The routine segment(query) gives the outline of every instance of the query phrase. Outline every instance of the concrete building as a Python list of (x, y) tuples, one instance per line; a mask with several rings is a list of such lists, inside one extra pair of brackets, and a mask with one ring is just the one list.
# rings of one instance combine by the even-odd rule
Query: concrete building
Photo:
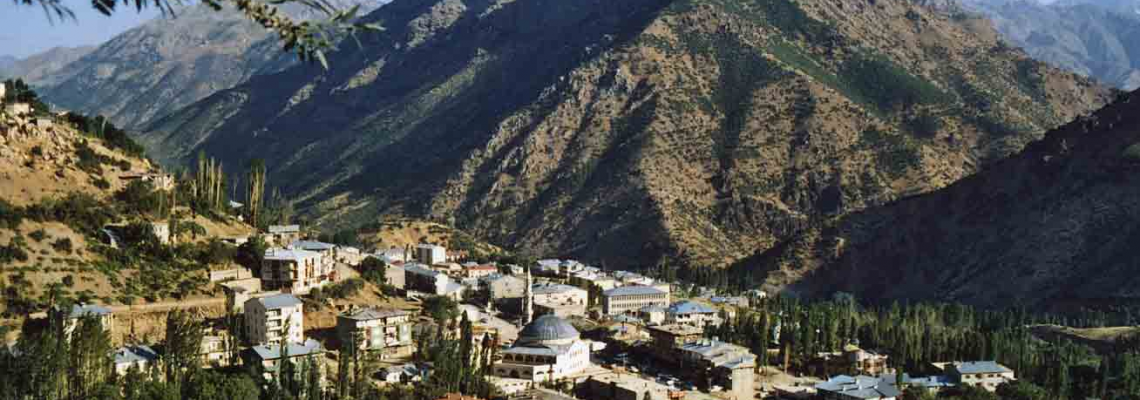
[(299, 225), (269, 225), (267, 232), (263, 235), (263, 238), (267, 244), (281, 246), (301, 239), (302, 235), (301, 230)]
[(295, 240), (288, 245), (287, 248), (297, 249), (317, 253), (322, 256), (322, 262), (327, 263), (333, 263), (336, 259), (338, 246), (333, 244), (309, 240)]
[(670, 388), (657, 382), (643, 379), (633, 374), (600, 374), (592, 376), (584, 382), (580, 391), (583, 398), (594, 400), (669, 400)]
[(809, 372), (819, 376), (829, 376), (842, 374), (876, 376), (891, 372), (888, 367), (888, 356), (871, 351), (864, 350), (853, 344), (844, 345), (843, 351), (818, 353), (808, 363), (807, 368)]
[(667, 307), (670, 303), (670, 294), (657, 288), (646, 286), (638, 286), (624, 286), (605, 291), (602, 296), (603, 314), (608, 315), (614, 315), (635, 312), (647, 306), (656, 305)]
[(494, 277), (486, 281), (486, 285), (492, 299), (500, 300), (503, 299), (519, 299), (523, 297), (525, 293), (525, 280), (512, 275), (501, 275), (503, 276)]
[(7, 104), (4, 108), (5, 112), (10, 116), (23, 116), (31, 114), (33, 110), (30, 104), (26, 103), (13, 103)]
[(826, 400), (894, 400), (901, 397), (903, 393), (896, 387), (895, 382), (869, 376), (855, 376), (840, 375), (814, 386), (820, 398)]
[(280, 290), (285, 293), (308, 294), (312, 289), (324, 286), (336, 280), (335, 265), (324, 261), (324, 257), (319, 253), (304, 250), (287, 248), (270, 248), (265, 251), (262, 264), (261, 277), (265, 290)]
[(664, 323), (666, 319), (666, 313), (667, 309), (658, 305), (650, 305), (642, 308), (638, 310), (638, 316), (642, 321), (648, 325), (659, 325)]
[[(308, 339), (301, 343), (289, 343), (285, 346), (277, 345), (260, 345), (252, 347), (245, 353), (246, 365), (258, 366), (263, 372), (263, 377), (267, 380), (272, 380), (276, 378), (278, 370), (284, 362), (290, 362), (295, 366), (294, 370), (299, 375), (294, 378), (301, 380), (307, 379), (300, 375), (302, 371), (300, 367), (306, 360), (318, 366), (324, 351), (320, 343), (312, 339)], [(323, 368), (317, 368), (321, 372), (320, 383), (323, 387), (324, 381)]]
[(225, 367), (229, 366), (231, 361), (229, 349), (225, 343), (230, 339), (230, 333), (226, 331), (218, 331), (216, 332), (209, 332), (203, 336), (199, 353), (203, 368)]
[(703, 304), (692, 301), (682, 301), (671, 305), (666, 309), (665, 322), (669, 324), (683, 324), (701, 327), (708, 325), (719, 325), (720, 321), (717, 310)]
[(219, 284), (222, 288), (226, 296), (226, 309), (231, 313), (243, 313), (245, 304), (249, 299), (257, 297), (263, 297), (271, 295), (280, 294), (280, 291), (267, 292), (262, 292), (261, 279), (255, 278), (244, 279), (224, 282)]
[(90, 304), (81, 303), (70, 306), (72, 308), (65, 310), (61, 310), (57, 308), (53, 311), (55, 318), (62, 323), (65, 335), (70, 338), (72, 333), (79, 327), (80, 321), (84, 318), (95, 318), (103, 329), (108, 332), (113, 332), (115, 319), (110, 309), (102, 306)]
[(535, 311), (539, 314), (552, 314), (564, 318), (574, 315), (584, 315), (587, 307), (588, 294), (585, 290), (572, 286), (559, 284), (533, 285), (532, 290)]
[(518, 340), (509, 349), (501, 351), (503, 360), (493, 365), (493, 373), (499, 377), (528, 380), (535, 382), (555, 381), (569, 377), (590, 367), (590, 345), (581, 339), (578, 331), (563, 319), (553, 315), (544, 315), (535, 319), (520, 332)]
[(140, 372), (145, 373), (149, 368), (153, 366), (157, 367), (159, 358), (156, 352), (148, 346), (144, 345), (138, 345), (136, 346), (127, 346), (117, 349), (114, 354), (114, 369), (116, 374), (121, 377), (126, 376), (129, 371), (133, 368)]
[(473, 264), (464, 266), (464, 276), (468, 278), (480, 279), (498, 273), (499, 271), (497, 266), (489, 264)]
[(416, 247), (416, 260), (421, 263), (429, 266), (439, 264), (447, 263), (447, 251), (445, 247), (433, 244), (421, 244)]
[(457, 301), (462, 300), (463, 286), (451, 280), (449, 276), (441, 272), (433, 270), (421, 264), (407, 264), (404, 266), (405, 274), (405, 286), (406, 290), (424, 293), (428, 295), (445, 296)]
[(689, 325), (664, 325), (660, 326), (652, 326), (647, 328), (652, 340), (650, 350), (650, 354), (656, 358), (667, 363), (676, 364), (681, 361), (677, 350), (685, 344), (695, 342), (703, 338), (703, 329)]
[(991, 392), (995, 391), (1000, 384), (1016, 380), (1015, 373), (1012, 369), (993, 361), (974, 361), (970, 362), (958, 362), (939, 364), (944, 368), (947, 377), (956, 384), (981, 388)]
[(754, 398), (756, 358), (746, 347), (719, 341), (714, 338), (700, 340), (683, 345), (678, 349), (686, 372), (693, 379), (698, 382), (707, 382), (712, 385), (724, 387), (730, 398), (736, 400), (748, 400)]
[(261, 344), (278, 345), (284, 342), (293, 343), (303, 343), (303, 304), (299, 298), (289, 294), (281, 294), (272, 296), (251, 299), (246, 302), (244, 308), (244, 318), (246, 339), (252, 344), (257, 345)]
[(397, 289), (402, 290), (406, 289), (406, 272), (402, 265), (389, 264), (385, 266), (384, 275), (388, 284), (391, 285)]
[(360, 308), (340, 314), (337, 318), (337, 335), (342, 345), (342, 350), (348, 347), (355, 341), (358, 349), (378, 352), (380, 359), (398, 358), (410, 356), (414, 352), (415, 346), (412, 340), (412, 318), (410, 313), (406, 311), (391, 309)]

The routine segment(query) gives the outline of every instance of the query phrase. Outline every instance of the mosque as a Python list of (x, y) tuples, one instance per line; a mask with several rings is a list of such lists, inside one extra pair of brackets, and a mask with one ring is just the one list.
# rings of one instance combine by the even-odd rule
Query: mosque
[(566, 320), (551, 314), (543, 315), (532, 320), (533, 310), (530, 275), (528, 269), (525, 302), (525, 319), (527, 323), (512, 346), (502, 352), (502, 361), (493, 365), (494, 373), (498, 377), (528, 380), (533, 382), (556, 381), (584, 371), (591, 366), (590, 360), (591, 344), (580, 339), (580, 333)]

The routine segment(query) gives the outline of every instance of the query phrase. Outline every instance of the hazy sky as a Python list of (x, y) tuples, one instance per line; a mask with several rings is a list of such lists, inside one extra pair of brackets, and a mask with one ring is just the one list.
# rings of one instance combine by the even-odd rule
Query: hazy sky
[(61, 1), (75, 12), (78, 21), (70, 20), (63, 22), (56, 19), (53, 25), (41, 7), (16, 5), (10, 0), (0, 0), (0, 55), (11, 55), (22, 58), (58, 46), (69, 47), (100, 44), (116, 35), (158, 15), (158, 10), (152, 7), (139, 12), (132, 8), (119, 9), (112, 17), (107, 17), (95, 10), (89, 1), (67, 0)]

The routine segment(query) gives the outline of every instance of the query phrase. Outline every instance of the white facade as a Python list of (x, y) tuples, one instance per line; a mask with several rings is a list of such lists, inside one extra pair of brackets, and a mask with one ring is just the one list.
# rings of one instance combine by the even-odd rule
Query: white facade
[(303, 304), (297, 297), (287, 294), (271, 296), (251, 299), (246, 302), (244, 310), (246, 337), (249, 342), (256, 345), (279, 345), (283, 342), (304, 343), (303, 326)]
[(430, 244), (419, 244), (416, 249), (416, 256), (418, 262), (431, 266), (431, 265), (442, 264), (447, 262), (446, 248), (442, 246)]
[(534, 320), (523, 329), (514, 345), (509, 349), (502, 351), (503, 360), (493, 366), (494, 375), (504, 378), (528, 380), (534, 382), (556, 381), (580, 373), (591, 366), (590, 359), (591, 346), (588, 342), (581, 340), (578, 332), (567, 321), (552, 315), (544, 315)]
[(308, 294), (311, 290), (335, 281), (335, 264), (325, 261), (323, 256), (319, 253), (297, 249), (281, 248), (271, 248), (266, 250), (262, 267), (261, 279), (266, 290), (280, 290), (287, 293)]

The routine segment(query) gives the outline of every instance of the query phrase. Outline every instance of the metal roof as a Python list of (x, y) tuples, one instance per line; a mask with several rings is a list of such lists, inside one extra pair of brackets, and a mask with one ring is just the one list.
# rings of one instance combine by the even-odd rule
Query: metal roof
[(268, 232), (272, 234), (287, 233), (296, 233), (300, 231), (300, 225), (272, 225), (268, 227)]
[(409, 315), (411, 314), (406, 311), (395, 309), (378, 309), (370, 307), (366, 308), (363, 308), (343, 313), (339, 317), (362, 321)]
[(684, 302), (673, 303), (668, 309), (669, 314), (709, 314), (716, 313), (716, 310), (703, 304), (691, 301), (682, 301)]
[(405, 271), (418, 275), (424, 275), (433, 277), (441, 274), (441, 272), (433, 270), (427, 267), (422, 264), (414, 263), (408, 263), (403, 266)]
[(961, 374), (980, 374), (1003, 373), (1013, 372), (1010, 369), (993, 361), (974, 361), (972, 362), (961, 362), (953, 364), (956, 370)]
[[(320, 343), (312, 339), (307, 339), (303, 344), (293, 343), (289, 343), (285, 346), (289, 357), (302, 356), (319, 353), (323, 351)], [(261, 345), (250, 348), (261, 360), (272, 360), (281, 358), (281, 352), (282, 346), (278, 345)]]
[(649, 286), (633, 285), (635, 286), (625, 286), (612, 289), (606, 291), (602, 294), (608, 297), (612, 296), (635, 295), (654, 295), (665, 294), (665, 292), (659, 289)]
[(538, 295), (563, 293), (575, 291), (585, 291), (577, 287), (561, 284), (545, 284), (543, 285), (532, 285), (532, 293)]
[(302, 304), (302, 301), (298, 298), (291, 294), (280, 294), (271, 296), (258, 298), (254, 299), (262, 304), (267, 310), (279, 309), (281, 308), (290, 307)]
[(551, 340), (576, 339), (580, 337), (580, 333), (569, 323), (565, 320), (552, 314), (547, 314), (539, 317), (525, 327), (519, 333), (517, 343), (522, 344)]
[(78, 305), (73, 305), (69, 314), (69, 318), (79, 318), (90, 315), (98, 316), (111, 314), (111, 310), (103, 306), (88, 304), (76, 304)]
[(311, 251), (326, 251), (335, 249), (337, 245), (322, 242), (318, 241), (304, 240), (298, 240), (291, 243), (290, 246), (301, 249)]
[(152, 362), (158, 359), (157, 353), (151, 348), (145, 345), (139, 345), (135, 346), (128, 346), (117, 349), (114, 354), (114, 362), (117, 364), (133, 363), (141, 361), (148, 362)]
[(270, 248), (265, 251), (264, 256), (265, 260), (272, 260), (295, 261), (299, 263), (305, 259), (319, 257), (319, 253), (309, 251), (300, 249)]
[(832, 378), (815, 386), (816, 390), (838, 393), (848, 397), (871, 400), (886, 398), (897, 398), (903, 394), (894, 386), (894, 381), (887, 381), (880, 378), (865, 376), (859, 376), (853, 377), (845, 375), (841, 375)]

